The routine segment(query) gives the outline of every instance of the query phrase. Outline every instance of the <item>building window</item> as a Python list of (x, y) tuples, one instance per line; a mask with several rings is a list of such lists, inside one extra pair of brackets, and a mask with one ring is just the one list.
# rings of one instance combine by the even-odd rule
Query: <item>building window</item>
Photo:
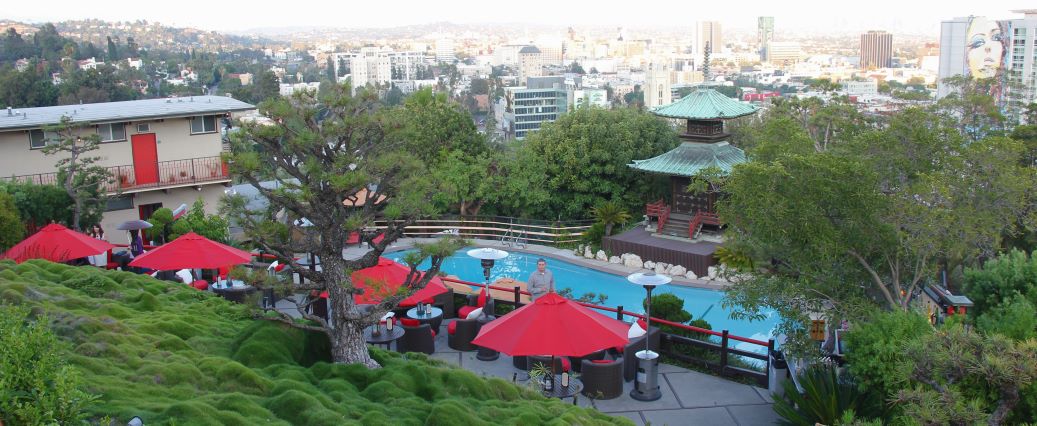
[(108, 197), (105, 210), (106, 212), (131, 209), (133, 208), (133, 202), (132, 193), (127, 195), (117, 196)]
[(56, 133), (50, 132), (46, 132), (41, 129), (33, 129), (29, 131), (30, 149), (41, 149), (48, 145), (59, 144), (60, 139)]
[(193, 117), (191, 121), (191, 133), (194, 134), (213, 133), (217, 131), (216, 126), (216, 121), (215, 116), (200, 116), (196, 117)]
[(102, 124), (97, 127), (97, 131), (100, 138), (101, 142), (108, 142), (125, 141), (126, 139), (125, 123), (112, 123), (108, 124)]

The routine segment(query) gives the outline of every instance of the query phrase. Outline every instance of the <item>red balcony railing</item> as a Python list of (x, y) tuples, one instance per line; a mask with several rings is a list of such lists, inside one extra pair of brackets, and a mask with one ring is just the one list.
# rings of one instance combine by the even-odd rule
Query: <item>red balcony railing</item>
[[(229, 172), (227, 166), (219, 156), (157, 162), (154, 171), (158, 173), (138, 173), (137, 167), (144, 166), (126, 165), (109, 167), (108, 170), (111, 174), (111, 179), (104, 187), (107, 193), (115, 193), (123, 191), (135, 191), (144, 189), (186, 185), (225, 180), (229, 179)], [(30, 182), (36, 184), (59, 184), (57, 172), (16, 176), (0, 177), (0, 181)], [(151, 176), (145, 180), (138, 181), (138, 177)]]

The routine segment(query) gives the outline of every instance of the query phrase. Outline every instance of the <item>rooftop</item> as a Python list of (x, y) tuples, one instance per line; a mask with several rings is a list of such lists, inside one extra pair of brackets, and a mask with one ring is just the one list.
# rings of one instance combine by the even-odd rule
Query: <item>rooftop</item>
[(69, 116), (77, 123), (99, 123), (188, 116), (254, 110), (255, 106), (229, 97), (219, 96), (193, 96), (195, 97), (166, 98), (128, 101), (12, 109), (0, 111), (0, 130), (10, 130), (36, 128), (59, 123), (62, 116)]
[(520, 55), (521, 54), (530, 54), (541, 53), (541, 51), (535, 46), (532, 45), (528, 45), (519, 50)]
[(699, 120), (706, 119), (731, 119), (755, 113), (758, 109), (757, 107), (728, 97), (711, 88), (698, 88), (683, 98), (673, 103), (653, 108), (652, 113), (659, 116), (670, 118)]
[(730, 173), (734, 165), (743, 163), (747, 161), (743, 151), (725, 141), (714, 143), (683, 142), (674, 149), (655, 157), (643, 160), (635, 160), (629, 166), (635, 169), (648, 172), (681, 176), (694, 176), (699, 174), (702, 170), (710, 168), (718, 168), (726, 173)]

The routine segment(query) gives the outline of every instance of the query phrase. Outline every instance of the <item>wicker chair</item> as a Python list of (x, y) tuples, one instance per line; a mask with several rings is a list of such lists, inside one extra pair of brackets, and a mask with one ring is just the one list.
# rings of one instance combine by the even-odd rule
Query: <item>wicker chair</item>
[(529, 366), (527, 356), (513, 356), (512, 358), (513, 362), (513, 366), (517, 369), (527, 371)]
[(619, 397), (622, 393), (624, 384), (623, 375), (624, 370), (623, 367), (624, 362), (622, 359), (616, 360), (606, 363), (601, 363), (586, 359), (581, 362), (581, 373), (580, 378), (584, 386), (582, 393), (587, 396), (593, 399), (611, 399)]
[(454, 319), (448, 326), (448, 346), (454, 350), (463, 351), (476, 351), (478, 347), (471, 344), (472, 340), (476, 337), (480, 329), (480, 324), (474, 319)]
[(401, 326), (404, 331), (404, 335), (396, 341), (397, 351), (401, 353), (412, 352), (420, 352), (432, 355), (435, 351), (434, 335), (429, 324), (422, 324), (419, 326), (409, 326), (403, 325)]
[(572, 363), (572, 367), (575, 372), (580, 373), (582, 372), (582, 360), (601, 360), (605, 358), (606, 354), (606, 350), (602, 350), (580, 357), (569, 357)]
[(653, 351), (658, 351), (660, 347), (660, 341), (661, 333), (658, 328), (653, 327), (646, 335), (637, 338), (631, 339), (629, 343), (625, 346), (622, 354), (624, 367), (624, 379), (627, 381), (633, 381), (636, 375), (638, 360), (636, 356), (636, 352), (646, 349), (646, 343), (650, 338)]
[(450, 319), (455, 318), (454, 293), (453, 289), (448, 288), (447, 292), (434, 297), (433, 305), (442, 309), (443, 311), (442, 319)]

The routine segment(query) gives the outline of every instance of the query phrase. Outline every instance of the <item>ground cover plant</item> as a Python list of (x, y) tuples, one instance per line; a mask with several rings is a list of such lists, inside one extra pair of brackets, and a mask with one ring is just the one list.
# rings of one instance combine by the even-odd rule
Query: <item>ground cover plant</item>
[[(123, 424), (133, 416), (141, 416), (147, 424), (306, 424), (422, 425), (541, 424), (629, 424), (628, 421), (542, 397), (501, 379), (487, 379), (422, 356), (372, 350), (372, 355), (384, 368), (329, 363), (329, 345), (326, 336), (255, 318), (247, 308), (185, 286), (131, 273), (31, 261), (18, 265), (6, 260), (0, 263), (0, 316), (20, 318), (0, 324), (8, 328), (33, 330), (39, 320), (58, 339), (54, 349), (69, 369), (79, 375), (77, 394), (86, 402), (81, 414), (92, 424), (107, 423), (106, 417)], [(0, 421), (13, 425), (12, 413), (0, 411)], [(0, 365), (18, 355), (1, 353)]]

